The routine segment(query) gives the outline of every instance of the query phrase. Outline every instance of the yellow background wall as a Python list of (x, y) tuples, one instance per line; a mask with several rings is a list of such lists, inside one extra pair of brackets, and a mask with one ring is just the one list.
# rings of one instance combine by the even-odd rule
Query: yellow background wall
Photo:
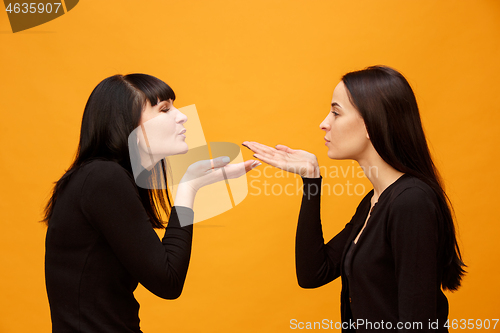
[[(328, 112), (331, 95), (342, 74), (376, 64), (386, 64), (400, 70), (412, 84), (418, 100), (426, 133), (456, 212), (464, 258), (469, 271), (459, 292), (447, 294), (450, 304), (450, 319), (488, 319), (500, 317), (498, 277), (500, 272), (498, 170), (500, 103), (500, 2), (495, 0), (447, 1), (409, 0), (321, 1), (273, 0), (235, 1), (85, 0), (60, 18), (23, 32), (12, 34), (5, 11), (0, 13), (0, 180), (2, 188), (0, 195), (0, 332), (48, 332), (51, 326), (44, 281), (44, 241), (46, 228), (38, 222), (53, 184), (70, 164), (76, 150), (84, 105), (93, 88), (104, 78), (117, 73), (141, 72), (155, 75), (171, 85), (177, 94), (176, 107), (196, 104), (207, 140), (240, 143), (247, 139), (271, 145), (284, 144), (313, 152), (323, 167), (354, 167), (351, 161), (329, 161), (319, 125)], [(282, 177), (263, 166), (247, 175), (254, 186), (245, 200), (231, 211), (195, 225), (192, 259), (183, 294), (175, 301), (162, 300), (140, 287), (136, 293), (141, 306), (142, 329), (146, 332), (290, 332), (290, 320), (313, 321), (326, 318), (339, 322), (340, 280), (315, 290), (301, 290), (296, 283), (294, 260), (294, 237), (301, 195), (264, 195), (264, 181), (275, 188), (299, 181), (296, 177)], [(325, 238), (330, 239), (349, 220), (362, 197), (330, 194), (323, 196), (322, 214)], [(350, 176), (337, 178), (325, 177), (326, 184), (347, 183), (364, 184), (366, 192), (370, 189), (368, 180)], [(244, 158), (253, 158), (244, 147)]]

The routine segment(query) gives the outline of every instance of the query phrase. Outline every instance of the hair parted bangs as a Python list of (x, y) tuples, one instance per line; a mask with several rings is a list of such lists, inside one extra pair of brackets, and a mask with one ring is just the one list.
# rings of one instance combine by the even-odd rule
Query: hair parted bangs
[(126, 82), (130, 84), (137, 89), (142, 93), (144, 98), (143, 103), (147, 100), (150, 102), (151, 106), (155, 106), (159, 102), (171, 100), (175, 101), (176, 97), (174, 91), (166, 83), (159, 79), (153, 76), (145, 74), (129, 74), (124, 76), (123, 76)]

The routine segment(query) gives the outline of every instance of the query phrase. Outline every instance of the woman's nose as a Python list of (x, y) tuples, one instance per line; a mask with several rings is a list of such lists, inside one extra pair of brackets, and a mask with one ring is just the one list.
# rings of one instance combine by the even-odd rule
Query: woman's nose
[(328, 120), (328, 116), (327, 116), (320, 125), (320, 129), (325, 131), (329, 130), (330, 127), (329, 124), (327, 120)]
[(187, 122), (188, 119), (186, 115), (179, 111), (178, 110), (177, 121), (179, 124), (183, 124), (183, 123)]

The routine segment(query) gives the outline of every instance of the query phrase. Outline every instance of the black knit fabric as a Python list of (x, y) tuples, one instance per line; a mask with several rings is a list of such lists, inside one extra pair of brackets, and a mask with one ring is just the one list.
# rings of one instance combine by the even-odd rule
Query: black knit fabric
[[(438, 245), (438, 226), (440, 219), (437, 197), (428, 185), (414, 177), (404, 174), (382, 192), (357, 243), (351, 246), (351, 258), (348, 264), (349, 276), (345, 273), (344, 261), (350, 245), (363, 227), (371, 206), (372, 190), (363, 198), (350, 222), (346, 224), (343, 230), (325, 244), (323, 237), (320, 215), (320, 197), (319, 190), (323, 178), (303, 178), (304, 191), (296, 235), (296, 268), (299, 285), (305, 288), (315, 288), (330, 282), (340, 276), (342, 281), (341, 304), (341, 318), (343, 322), (366, 323), (358, 326), (356, 331), (364, 331), (381, 332), (381, 321), (391, 326), (393, 331), (397, 331), (399, 321), (406, 329), (400, 331), (429, 332), (446, 332), (444, 325), (448, 315), (448, 301), (440, 287), (443, 263), (439, 262)], [(343, 332), (352, 331), (354, 325), (345, 325)], [(436, 330), (428, 325), (437, 321), (440, 328)]]
[(138, 311), (139, 305), (132, 294), (139, 283), (158, 296), (167, 299), (176, 299), (181, 293), (189, 265), (193, 225), (180, 227), (179, 219), (193, 223), (193, 210), (186, 207), (174, 207), (162, 241), (151, 226), (132, 175), (117, 163), (112, 161), (96, 160), (85, 165), (76, 171), (58, 196), (46, 235), (45, 275), (53, 328), (53, 332), (140, 332)]

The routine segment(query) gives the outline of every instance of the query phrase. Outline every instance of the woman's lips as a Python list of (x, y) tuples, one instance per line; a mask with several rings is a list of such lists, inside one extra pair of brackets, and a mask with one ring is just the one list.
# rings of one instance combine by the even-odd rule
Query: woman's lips
[(326, 140), (325, 145), (329, 145), (328, 144), (330, 141), (328, 139), (324, 138), (325, 142)]

